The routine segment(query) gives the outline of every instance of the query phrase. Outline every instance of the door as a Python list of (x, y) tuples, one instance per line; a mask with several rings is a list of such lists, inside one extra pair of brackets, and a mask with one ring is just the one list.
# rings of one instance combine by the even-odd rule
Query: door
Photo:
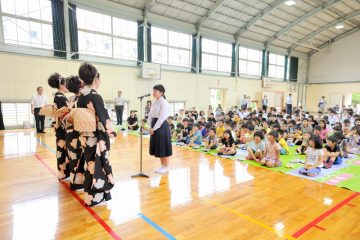
[(224, 111), (224, 90), (220, 89), (210, 89), (210, 104), (213, 108), (215, 110), (218, 106), (220, 103)]

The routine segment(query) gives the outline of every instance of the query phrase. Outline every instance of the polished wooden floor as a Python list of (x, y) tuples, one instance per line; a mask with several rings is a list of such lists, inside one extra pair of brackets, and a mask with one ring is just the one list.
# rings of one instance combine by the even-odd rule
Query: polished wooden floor
[(144, 138), (144, 172), (150, 175), (150, 179), (131, 179), (130, 176), (138, 172), (139, 160), (139, 138), (120, 134), (111, 148), (111, 159), (116, 185), (112, 192), (113, 199), (107, 204), (88, 209), (81, 204), (82, 192), (71, 193), (67, 188), (67, 184), (59, 183), (54, 175), (56, 167), (54, 134), (49, 129), (47, 134), (37, 137), (31, 130), (0, 131), (0, 192), (0, 239), (37, 239), (220, 239), (312, 239), (317, 240), (360, 239), (360, 196), (348, 190), (260, 168), (249, 166), (240, 162), (208, 155), (176, 147), (171, 162), (171, 172), (163, 177), (153, 172), (159, 165), (158, 160), (149, 156), (147, 152), (148, 140)]

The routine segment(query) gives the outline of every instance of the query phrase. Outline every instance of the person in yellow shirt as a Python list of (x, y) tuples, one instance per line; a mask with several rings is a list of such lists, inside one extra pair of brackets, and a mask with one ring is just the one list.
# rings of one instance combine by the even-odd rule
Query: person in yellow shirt
[(223, 120), (219, 120), (218, 123), (218, 125), (216, 129), (216, 134), (217, 138), (222, 138), (225, 131), (226, 130), (224, 126), (224, 122)]
[(289, 147), (283, 136), (284, 135), (284, 131), (280, 130), (278, 132), (279, 136), (278, 134), (278, 142), (281, 147), (280, 153), (281, 155), (285, 155), (289, 154)]

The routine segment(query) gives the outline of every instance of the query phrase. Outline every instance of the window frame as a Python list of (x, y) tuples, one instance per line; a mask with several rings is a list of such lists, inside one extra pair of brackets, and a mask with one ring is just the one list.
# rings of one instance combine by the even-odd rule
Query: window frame
[[(216, 72), (221, 74), (231, 74), (232, 55), (231, 49), (230, 47), (230, 51), (229, 55), (227, 55), (219, 54), (219, 43), (226, 44), (230, 45), (232, 48), (231, 43), (225, 42), (226, 41), (221, 41), (214, 39), (203, 37), (202, 40), (203, 42), (205, 38), (205, 40), (214, 41), (216, 42), (216, 53), (208, 52), (204, 51), (202, 47), (201, 58), (202, 63), (201, 70), (204, 72)], [(216, 70), (208, 68), (204, 68), (204, 57), (203, 59), (204, 54), (206, 55), (215, 56), (216, 58)], [(229, 69), (226, 71), (219, 69), (219, 58), (225, 58), (230, 59), (230, 62)]]
[[(246, 46), (240, 46), (239, 44), (237, 51), (238, 49), (238, 69), (239, 75), (244, 75), (261, 77), (262, 73), (263, 60), (262, 57), (262, 50), (257, 50), (259, 49), (244, 47)], [(248, 68), (248, 63), (256, 63), (260, 65), (259, 72), (259, 74), (253, 74), (249, 73)], [(251, 60), (249, 58), (249, 53), (248, 55), (249, 50), (254, 50), (259, 52), (259, 57), (260, 55), (259, 61)], [(245, 48), (247, 52), (246, 55), (247, 55), (246, 58), (242, 58), (240, 55), (240, 48)], [(245, 61), (246, 63), (246, 69), (245, 73), (241, 71), (240, 65), (240, 61)]]
[[(159, 29), (166, 30), (166, 34), (167, 44), (154, 42), (153, 39), (151, 45), (154, 46), (165, 47), (166, 49), (167, 54), (166, 59), (166, 63), (157, 61), (154, 61), (154, 52), (152, 47), (152, 62), (157, 63), (171, 67), (180, 68), (185, 68), (189, 70), (189, 72), (191, 68), (192, 50), (192, 35), (189, 33), (179, 31), (175, 30), (169, 30), (169, 29), (158, 26), (152, 26), (152, 30), (151, 34), (153, 34), (153, 28), (157, 28)], [(189, 52), (188, 57), (189, 55), (189, 64), (185, 66), (185, 65), (170, 63), (170, 49), (180, 50)], [(169, 40), (170, 42), (169, 34), (171, 32), (189, 35), (189, 48), (179, 47), (171, 46)]]
[[(16, 10), (16, 0), (11, 0), (14, 6), (14, 13), (3, 12), (2, 4), (1, 0), (0, 1), (0, 32), (1, 30), (0, 37), (0, 41), (2, 46), (6, 49), (11, 49), (15, 47), (19, 49), (19, 48), (23, 48), (28, 49), (34, 51), (34, 50), (51, 52), (54, 51), (54, 47), (53, 40), (50, 41), (51, 45), (45, 44), (43, 36), (43, 25), (51, 26), (51, 34), (53, 31), (53, 26), (52, 17), (49, 21), (42, 19), (42, 10), (45, 8), (42, 8), (40, 0), (38, 0), (39, 4), (39, 18), (35, 18), (32, 16), (23, 16), (31, 14), (35, 10), (30, 10), (27, 5), (27, 13), (25, 14), (17, 15)], [(4, 18), (10, 18), (16, 20), (15, 24), (14, 22), (16, 34), (16, 40), (8, 40), (12, 42), (6, 43), (4, 22)], [(27, 22), (29, 28), (28, 36), (29, 34), (29, 41), (25, 41), (19, 40), (18, 21), (19, 20)], [(36, 37), (40, 43), (35, 43), (31, 41), (30, 29), (31, 23), (35, 23), (39, 25), (40, 32), (37, 32), (40, 37)], [(52, 13), (51, 4), (49, 0), (50, 6), (50, 16)], [(37, 45), (41, 46), (32, 46), (32, 44)], [(46, 56), (48, 54), (42, 53)]]

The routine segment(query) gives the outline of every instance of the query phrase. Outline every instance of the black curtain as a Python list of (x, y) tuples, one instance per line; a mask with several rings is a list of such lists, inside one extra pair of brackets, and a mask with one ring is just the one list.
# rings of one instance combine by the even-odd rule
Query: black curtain
[(298, 70), (298, 60), (300, 60), (296, 57), (291, 56), (290, 59), (290, 64), (289, 68), (290, 66), (289, 73), (289, 80), (292, 81), (297, 82)]
[(141, 61), (142, 63), (144, 60), (144, 53), (143, 36), (144, 36), (143, 21), (139, 21), (141, 20), (137, 21), (138, 25), (137, 34), (137, 40), (138, 56), (138, 60), (137, 65), (141, 65)]
[(269, 61), (268, 63), (269, 59), (269, 52), (268, 52), (265, 50), (263, 50), (262, 53), (262, 71), (261, 75), (263, 76), (267, 76), (268, 74), (268, 69)]
[(54, 52), (54, 56), (64, 58), (66, 58), (66, 51), (65, 30), (64, 18), (63, 9), (63, 1), (57, 0), (51, 0), (52, 11), (53, 31), (53, 40)]
[(2, 105), (0, 101), (0, 130), (5, 130), (5, 128), (3, 118), (2, 109)]
[(147, 30), (147, 60), (148, 62), (152, 62), (152, 47), (151, 32), (151, 25), (152, 24), (148, 23)]
[(78, 41), (78, 35), (77, 20), (76, 9), (76, 5), (69, 3), (69, 19), (70, 37), (71, 52), (73, 53), (77, 53), (71, 56), (72, 59), (79, 59), (79, 53), (78, 55), (79, 50)]
[(284, 80), (286, 80), (286, 76), (288, 67), (288, 55), (285, 55), (284, 70)]
[(236, 43), (232, 43), (232, 55), (231, 70), (231, 76), (236, 76), (236, 67), (237, 69), (236, 62)]
[(191, 68), (191, 72), (196, 73), (196, 62), (197, 56), (196, 52), (197, 44), (197, 34), (192, 34), (192, 51)]
[(202, 36), (200, 36), (199, 43), (199, 54), (198, 52), (199, 58), (199, 72), (202, 72)]

